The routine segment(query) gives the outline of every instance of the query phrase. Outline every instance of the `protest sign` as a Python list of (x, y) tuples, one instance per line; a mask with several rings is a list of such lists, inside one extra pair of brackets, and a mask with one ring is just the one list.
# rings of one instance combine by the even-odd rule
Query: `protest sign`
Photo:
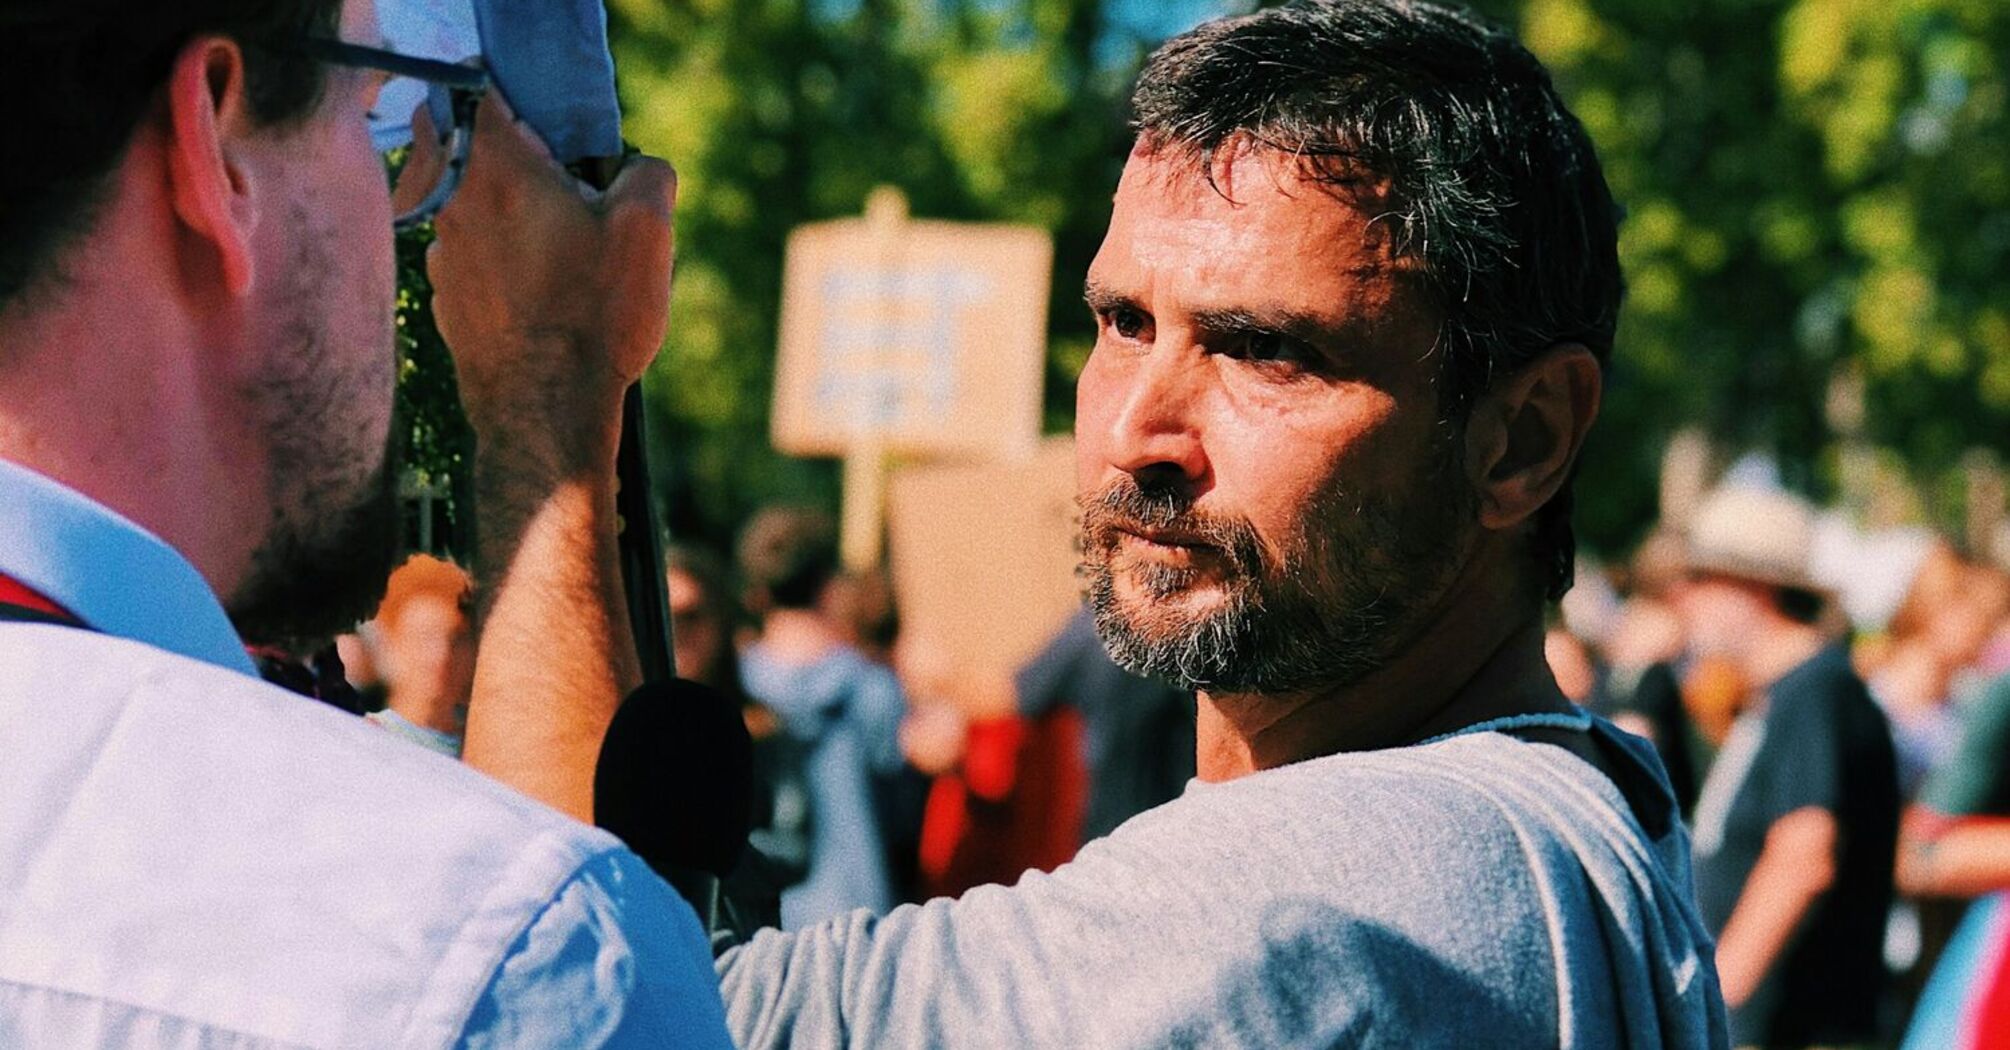
[(844, 455), (869, 444), (891, 453), (1025, 456), (1038, 440), (1052, 245), (1048, 233), (1038, 228), (906, 220), (904, 203), (895, 195), (878, 195), (867, 217), (802, 226), (789, 239), (773, 419), (775, 447), (796, 455)]
[(1081, 590), (1075, 572), (1077, 558), (1073, 441), (1059, 436), (1041, 443), (1033, 457), (1016, 462), (944, 464), (903, 467), (892, 475), (888, 505), (890, 562), (903, 631), (970, 670), (1009, 673), (1040, 649), (1079, 605)]

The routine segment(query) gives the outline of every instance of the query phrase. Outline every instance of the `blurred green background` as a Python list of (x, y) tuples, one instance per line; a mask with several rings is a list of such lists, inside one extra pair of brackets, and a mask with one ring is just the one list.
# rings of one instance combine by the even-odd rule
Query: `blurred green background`
[[(1723, 454), (1768, 453), (1791, 485), (1828, 500), (1874, 474), (1881, 524), (1912, 518), (1960, 533), (1970, 467), (2002, 450), (2010, 411), (2010, 5), (1997, 0), (1490, 0), (1474, 6), (1513, 28), (1547, 65), (1599, 147), (1615, 193), (1627, 211), (1620, 244), (1631, 287), (1605, 411), (1585, 462), (1578, 521), (1588, 549), (1617, 554), (1653, 523), (1662, 451), (1679, 428), (1699, 427)], [(679, 538), (719, 542), (755, 507), (775, 500), (836, 506), (837, 464), (787, 459), (770, 450), (767, 432), (785, 237), (796, 224), (858, 213), (874, 185), (900, 187), (917, 217), (1033, 223), (1053, 230), (1057, 247), (1045, 417), (1049, 431), (1070, 428), (1074, 381), (1093, 339), (1080, 282), (1101, 235), (1127, 142), (1124, 105), (1132, 75), (1153, 45), (1204, 17), (1248, 8), (1225, 0), (609, 0), (629, 139), (679, 168), (678, 270), (670, 336), (648, 382), (657, 491)], [(451, 407), (450, 369), (426, 318), (419, 241), (406, 242), (402, 309), (416, 464), (447, 492), (462, 475), (467, 437)], [(440, 534), (456, 535), (449, 498)]]

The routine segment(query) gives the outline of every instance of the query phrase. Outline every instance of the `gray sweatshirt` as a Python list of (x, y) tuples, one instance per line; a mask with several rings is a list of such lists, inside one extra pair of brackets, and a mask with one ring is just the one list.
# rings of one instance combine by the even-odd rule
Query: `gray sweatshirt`
[[(1612, 780), (1565, 749), (1496, 731), (1471, 733), (1414, 747), (1319, 758), (1220, 784), (1192, 783), (1179, 799), (1132, 819), (1059, 870), (874, 917), (862, 912), (788, 934), (767, 930), (717, 959), (730, 1030), (741, 1047), (1723, 1047), (1727, 1043), (1710, 942), (1694, 912), (1685, 830), (1672, 819), (1652, 838)], [(1648, 745), (1596, 721), (1588, 729), (1622, 768), (1619, 779), (1665, 800), (1666, 782)]]

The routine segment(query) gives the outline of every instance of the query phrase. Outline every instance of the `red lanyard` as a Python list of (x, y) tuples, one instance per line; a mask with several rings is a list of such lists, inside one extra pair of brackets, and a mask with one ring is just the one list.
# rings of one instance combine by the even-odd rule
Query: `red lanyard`
[(0, 573), (0, 620), (11, 620), (50, 623), (74, 627), (86, 627), (85, 622), (68, 610), (34, 590), (6, 575)]

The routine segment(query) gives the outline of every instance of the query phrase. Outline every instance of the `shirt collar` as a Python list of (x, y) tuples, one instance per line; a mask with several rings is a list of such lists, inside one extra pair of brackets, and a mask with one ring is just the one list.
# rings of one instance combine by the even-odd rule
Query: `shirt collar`
[(0, 459), (0, 571), (71, 611), (93, 629), (253, 676), (256, 670), (218, 600), (198, 571), (177, 551), (135, 523), (70, 488), (22, 466)]

